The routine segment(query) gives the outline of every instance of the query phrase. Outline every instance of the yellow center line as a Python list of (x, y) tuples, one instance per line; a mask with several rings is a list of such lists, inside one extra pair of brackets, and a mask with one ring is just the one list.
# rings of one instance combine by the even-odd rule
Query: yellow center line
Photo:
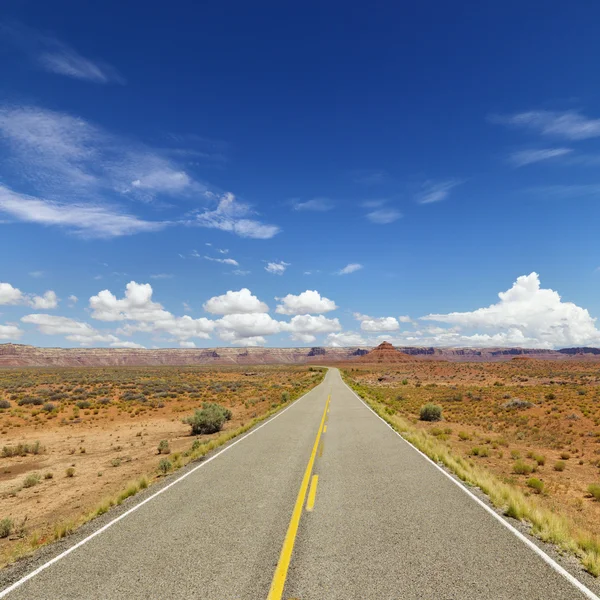
[(323, 431), (326, 413), (330, 400), (330, 396), (328, 396), (313, 448), (302, 481), (280, 555), (269, 592), (266, 600), (281, 600), (290, 563), (304, 503), (306, 496), (317, 452), (322, 431)]
[(327, 429), (327, 425), (324, 425), (323, 430), (323, 434), (326, 433)]
[(318, 475), (314, 474), (312, 477), (311, 483), (308, 495), (308, 498), (306, 506), (306, 511), (312, 511), (314, 508), (318, 482)]

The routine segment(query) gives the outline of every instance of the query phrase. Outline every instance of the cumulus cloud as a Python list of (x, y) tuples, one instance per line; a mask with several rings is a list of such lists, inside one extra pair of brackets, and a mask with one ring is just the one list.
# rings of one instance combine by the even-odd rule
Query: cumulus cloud
[(275, 334), (281, 332), (281, 323), (273, 318), (267, 313), (250, 313), (238, 314), (227, 314), (215, 322), (215, 324), (219, 332), (219, 337), (223, 340), (236, 345), (258, 345), (262, 343), (267, 343), (263, 336)]
[(208, 339), (215, 326), (214, 322), (205, 318), (194, 319), (188, 316), (177, 317), (165, 310), (161, 304), (152, 300), (153, 291), (150, 284), (138, 284), (135, 280), (127, 284), (124, 297), (119, 299), (108, 290), (103, 290), (90, 298), (91, 316), (97, 320), (110, 322), (119, 321), (129, 321), (117, 332), (124, 335), (131, 335), (136, 332), (143, 332), (156, 334), (165, 333), (177, 340), (185, 340), (191, 338), (197, 338)]
[(192, 341), (180, 341), (179, 343), (180, 347), (185, 348), (196, 348), (196, 344)]
[(58, 300), (57, 296), (55, 292), (50, 290), (45, 292), (42, 296), (33, 296), (31, 299), (30, 304), (34, 309), (41, 310), (55, 309), (58, 305)]
[(282, 298), (275, 298), (281, 302), (276, 309), (276, 313), (286, 315), (303, 315), (313, 313), (326, 313), (337, 309), (338, 307), (333, 300), (321, 296), (319, 292), (315, 290), (308, 290), (298, 295), (289, 294)]
[(446, 339), (458, 341), (463, 345), (471, 343), (475, 345), (499, 345), (503, 346), (518, 345), (547, 348), (596, 344), (600, 343), (600, 333), (588, 311), (570, 302), (564, 302), (556, 291), (542, 288), (538, 274), (534, 272), (528, 275), (520, 276), (509, 290), (499, 293), (500, 302), (469, 312), (456, 312), (445, 314), (431, 314), (424, 316), (421, 320), (445, 323), (455, 326), (459, 330), (485, 330), (459, 334), (455, 331), (449, 333)]
[(326, 346), (339, 347), (343, 347), (362, 346), (367, 345), (367, 341), (358, 333), (350, 331), (329, 334), (326, 339)]
[(339, 275), (343, 275), (350, 274), (357, 271), (362, 269), (363, 267), (364, 266), (358, 263), (350, 263), (343, 268), (338, 271), (337, 274)]
[(144, 345), (137, 343), (129, 341), (117, 341), (110, 344), (111, 347), (116, 348), (139, 349), (143, 349), (147, 348)]
[(214, 262), (235, 266), (239, 266), (239, 263), (235, 260), (231, 258), (215, 258), (207, 256), (204, 256), (204, 259)]
[(265, 268), (266, 271), (272, 274), (277, 275), (283, 275), (287, 268), (290, 264), (283, 261), (278, 262), (269, 262)]
[(204, 212), (196, 215), (196, 224), (203, 227), (213, 228), (233, 233), (241, 237), (259, 239), (270, 239), (280, 232), (280, 228), (276, 225), (266, 224), (260, 221), (248, 217), (255, 214), (249, 205), (238, 201), (232, 193), (225, 193), (219, 198), (217, 207), (213, 210)]
[(0, 325), (0, 340), (18, 340), (22, 336), (23, 332), (18, 326), (6, 324), (4, 325)]
[(87, 323), (73, 319), (61, 316), (44, 314), (30, 314), (20, 318), (23, 323), (35, 325), (42, 334), (49, 335), (64, 335), (67, 340), (86, 345), (96, 342), (119, 342), (118, 338), (114, 335), (100, 332)]
[(316, 315), (303, 314), (295, 316), (288, 322), (281, 323), (281, 330), (290, 332), (292, 339), (306, 343), (313, 343), (316, 339), (316, 335), (336, 332), (340, 332), (342, 328), (337, 318), (329, 319), (322, 315)]
[(0, 282), (0, 305), (14, 305), (22, 303), (23, 299), (23, 295), (21, 291), (10, 284), (4, 282)]
[(203, 307), (206, 312), (223, 315), (257, 313), (266, 313), (270, 308), (256, 297), (252, 293), (248, 288), (243, 288), (238, 291), (229, 291), (223, 295), (213, 297), (204, 303)]
[(361, 314), (362, 313), (354, 313), (354, 318), (361, 322), (361, 330), (368, 332), (378, 332), (395, 331), (399, 329), (400, 327), (398, 320), (393, 317), (386, 317), (376, 318)]

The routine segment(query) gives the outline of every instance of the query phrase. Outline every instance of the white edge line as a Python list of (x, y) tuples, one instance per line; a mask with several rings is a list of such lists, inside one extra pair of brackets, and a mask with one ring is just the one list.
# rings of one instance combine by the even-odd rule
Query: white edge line
[(461, 483), (447, 472), (428, 456), (408, 441), (386, 421), (379, 415), (361, 398), (348, 385), (340, 375), (340, 379), (353, 395), (369, 410), (400, 438), (404, 442), (423, 457), (493, 517), (500, 523), (510, 531), (541, 558), (553, 569), (581, 592), (590, 600), (600, 600), (600, 598), (541, 549), (511, 524), (476, 496)]
[(68, 555), (108, 529), (121, 520), (137, 510), (147, 503), (166, 491), (212, 461), (222, 454), (226, 452), (245, 439), (273, 421), (288, 410), (297, 404), (320, 386), (325, 381), (325, 377), (322, 382), (294, 401), (287, 407), (280, 411), (260, 425), (240, 437), (235, 441), (167, 485), (100, 528), (85, 538), (64, 551), (0, 592), (0, 599), (5, 597), (10, 593), (52, 565)]

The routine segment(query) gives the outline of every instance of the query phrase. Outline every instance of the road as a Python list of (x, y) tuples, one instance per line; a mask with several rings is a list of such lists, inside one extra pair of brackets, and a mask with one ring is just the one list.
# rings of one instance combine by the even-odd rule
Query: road
[(351, 392), (335, 369), (330, 369), (323, 383), (271, 420), (144, 505), (5, 595), (9, 600), (120, 599), (286, 600), (485, 599), (580, 599), (586, 596), (387, 426)]

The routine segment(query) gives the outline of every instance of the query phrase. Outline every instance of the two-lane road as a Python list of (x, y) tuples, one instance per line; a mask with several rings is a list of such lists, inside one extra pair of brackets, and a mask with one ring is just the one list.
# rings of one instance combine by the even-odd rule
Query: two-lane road
[(293, 405), (89, 541), (0, 597), (16, 600), (117, 599), (289, 600), (488, 599), (578, 600), (587, 596), (396, 434), (347, 388), (336, 369), (330, 369), (323, 383)]

